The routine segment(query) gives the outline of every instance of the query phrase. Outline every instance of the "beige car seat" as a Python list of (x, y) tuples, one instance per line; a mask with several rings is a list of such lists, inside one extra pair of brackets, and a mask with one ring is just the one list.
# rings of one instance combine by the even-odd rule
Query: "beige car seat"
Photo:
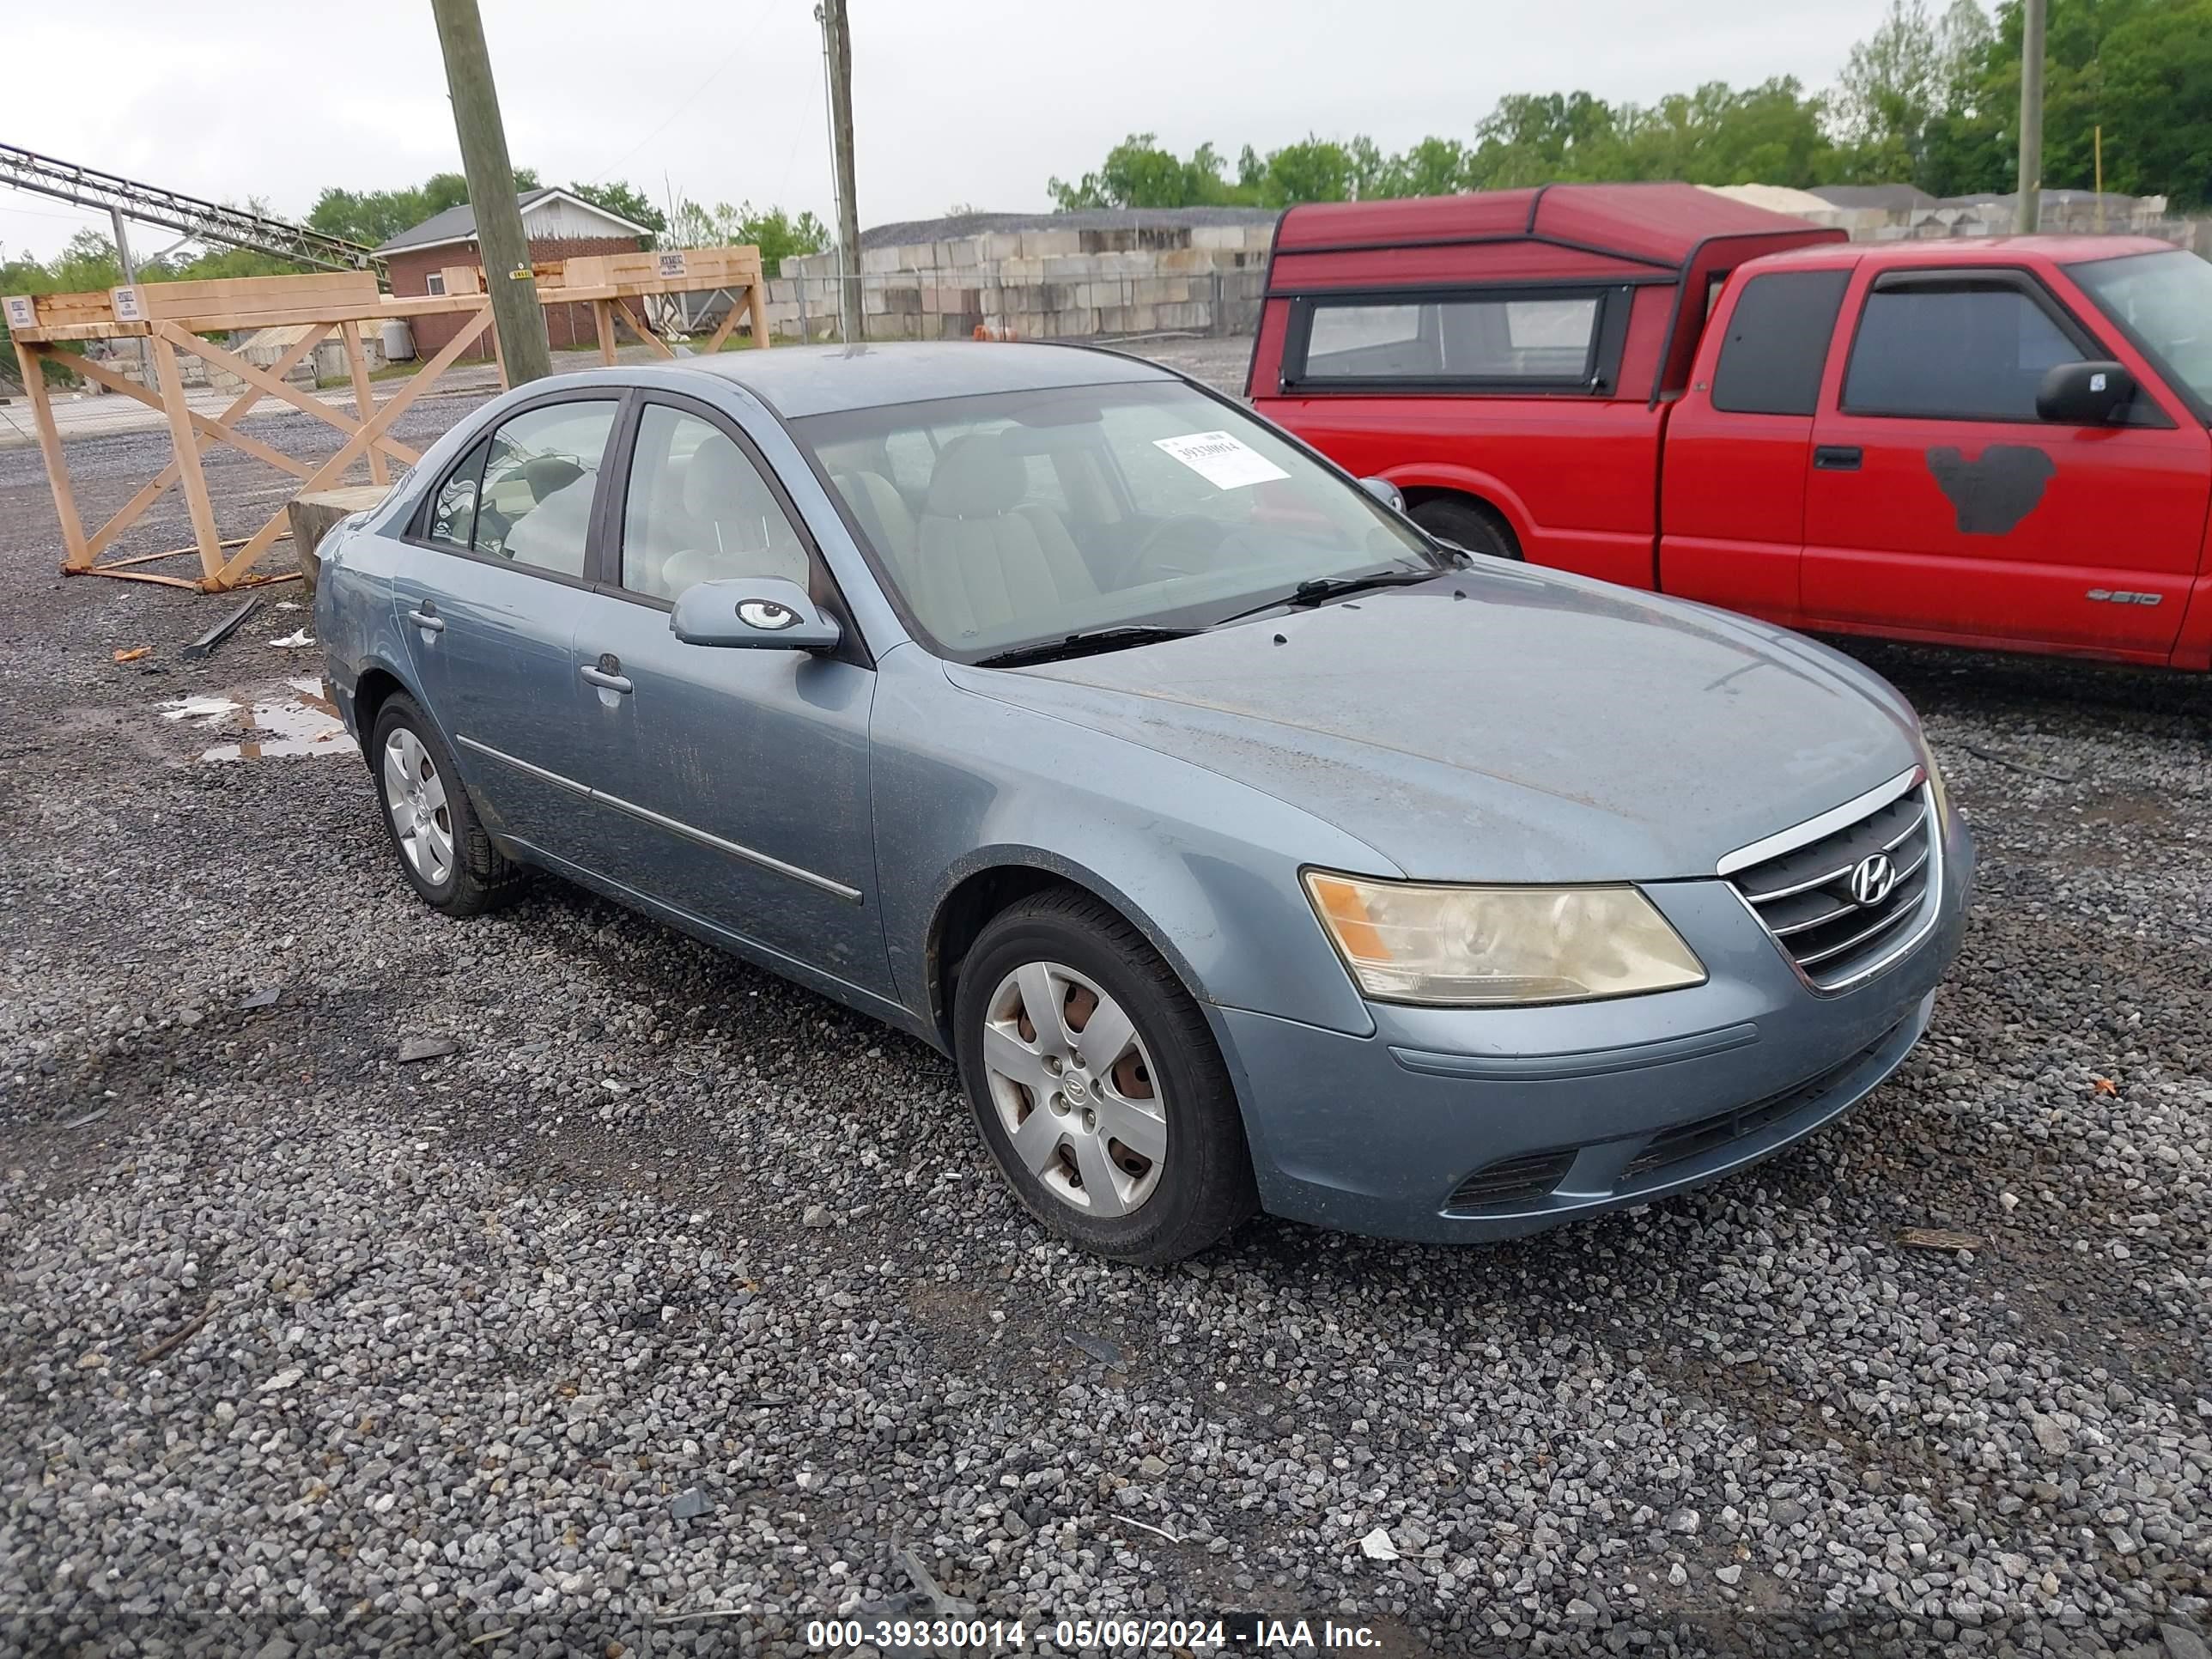
[(938, 458), (917, 531), (914, 574), (908, 590), (915, 610), (931, 631), (945, 641), (1003, 629), (1025, 617), (1052, 611), (1100, 591), (1064, 526), (1048, 507), (1023, 503), (1029, 479), (1022, 459), (995, 434), (968, 434), (950, 443)]
[(719, 434), (704, 442), (684, 466), (681, 486), (685, 525), (670, 538), (679, 544), (663, 563), (660, 579), (661, 596), (673, 599), (697, 582), (749, 576), (778, 577), (807, 587), (810, 576), (809, 557), (786, 516), (750, 462)]

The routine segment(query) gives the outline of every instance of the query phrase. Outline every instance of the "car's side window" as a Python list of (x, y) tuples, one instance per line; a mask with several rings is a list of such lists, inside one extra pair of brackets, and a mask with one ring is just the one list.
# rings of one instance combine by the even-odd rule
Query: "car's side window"
[(2081, 361), (2083, 356), (2057, 323), (2031, 295), (2011, 284), (1964, 280), (1954, 285), (1877, 289), (1869, 295), (1857, 329), (1844, 383), (1843, 405), (1850, 413), (1942, 419), (2035, 422), (2037, 392), (2045, 371), (2057, 364)]
[(475, 552), (577, 579), (583, 575), (595, 487), (619, 405), (611, 398), (550, 404), (524, 411), (499, 426), (489, 441), (470, 545)]
[(633, 592), (670, 600), (696, 583), (740, 577), (776, 576), (808, 587), (811, 566), (807, 550), (756, 464), (729, 435), (711, 422), (665, 404), (650, 404), (640, 420), (624, 507), (622, 546), (622, 586)]
[(428, 540), (463, 551), (469, 549), (475, 523), (477, 507), (489, 445), (489, 440), (478, 442), (447, 477), (434, 501), (426, 532)]
[(1711, 396), (1713, 409), (1724, 412), (1810, 416), (1815, 413), (1831, 341), (1850, 271), (1841, 269), (1773, 272), (1752, 277), (1735, 301), (1712, 377)]

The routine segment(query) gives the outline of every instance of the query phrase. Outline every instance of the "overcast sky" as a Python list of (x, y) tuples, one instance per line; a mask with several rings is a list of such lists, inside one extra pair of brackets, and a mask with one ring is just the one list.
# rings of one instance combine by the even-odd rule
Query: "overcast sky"
[[(1851, 45), (1880, 21), (1882, 0), (852, 0), (859, 202), (863, 225), (939, 215), (956, 202), (1000, 211), (1046, 209), (1048, 177), (1075, 178), (1131, 131), (1152, 131), (1180, 152), (1209, 138), (1224, 151), (1364, 132), (1391, 150), (1431, 133), (1466, 138), (1501, 93), (1582, 88), (1609, 99), (1644, 100), (1713, 78), (1740, 83), (1792, 73), (1813, 88), (1832, 84)], [(264, 197), (280, 215), (303, 216), (322, 186), (401, 186), (459, 163), (428, 0), (368, 8), (271, 0), (106, 0), (96, 8), (21, 8), (6, 29), (11, 76), (0, 140), (219, 201)], [(671, 9), (586, 0), (482, 0), (514, 159), (551, 182), (624, 178), (661, 195), (811, 209), (831, 218), (820, 38), (811, 0), (739, 0)], [(52, 198), (0, 187), (0, 248), (50, 256), (79, 228), (106, 219)], [(133, 232), (134, 248), (151, 252), (172, 239), (149, 228)]]

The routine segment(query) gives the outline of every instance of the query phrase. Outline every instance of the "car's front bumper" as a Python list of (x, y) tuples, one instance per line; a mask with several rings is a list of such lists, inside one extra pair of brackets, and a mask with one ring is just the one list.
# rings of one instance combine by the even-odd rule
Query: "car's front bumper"
[(1774, 1153), (1848, 1110), (1897, 1068), (1929, 1025), (1936, 986), (1958, 950), (1972, 874), (1972, 842), (1955, 817), (1948, 827), (1936, 923), (1914, 950), (1866, 982), (1840, 995), (1813, 993), (1729, 887), (1719, 880), (1658, 884), (1645, 890), (1704, 958), (1711, 977), (1704, 986), (1650, 996), (1520, 1010), (1436, 1009), (1374, 1004), (1375, 1033), (1361, 1037), (1238, 1010), (1216, 1010), (1241, 1095), (1264, 1208), (1277, 1215), (1358, 1232), (1427, 1241), (1480, 1241), (1534, 1231), (1578, 1215), (1641, 1202), (1702, 1183)]

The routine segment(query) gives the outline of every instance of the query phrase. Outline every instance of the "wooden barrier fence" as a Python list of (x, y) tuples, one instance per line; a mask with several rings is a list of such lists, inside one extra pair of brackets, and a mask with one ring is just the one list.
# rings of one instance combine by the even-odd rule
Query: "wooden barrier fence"
[[(213, 592), (292, 575), (255, 574), (254, 567), (287, 530), (290, 496), (325, 489), (365, 462), (371, 483), (388, 483), (391, 461), (412, 466), (420, 454), (391, 435), (398, 419), (491, 328), (481, 269), (461, 265), (447, 270), (445, 294), (404, 298), (380, 295), (369, 271), (145, 284), (102, 291), (3, 300), (63, 537), (64, 574), (98, 574)], [(727, 290), (732, 303), (705, 349), (721, 350), (743, 308), (757, 346), (769, 344), (761, 264), (757, 248), (732, 247), (590, 256), (543, 268), (541, 304), (588, 303), (596, 317), (601, 362), (612, 365), (617, 319), (666, 357), (676, 355), (640, 315), (633, 302), (647, 295)], [(173, 459), (94, 531), (87, 534), (42, 365), (46, 360), (166, 416)], [(248, 537), (222, 539), (200, 458), (211, 443), (225, 444), (299, 481), (274, 514)], [(460, 330), (379, 407), (361, 339), (362, 324), (436, 314), (463, 316)], [(326, 459), (301, 459), (240, 429), (240, 424), (270, 397), (337, 429), (344, 441)], [(185, 548), (106, 560), (100, 556), (172, 487), (182, 487), (194, 540)], [(285, 377), (335, 329), (343, 344), (350, 383), (350, 410), (292, 385)], [(179, 353), (195, 357), (246, 386), (218, 416), (191, 409), (187, 403)], [(141, 338), (152, 364), (154, 386), (142, 386), (107, 363), (60, 350), (67, 342)], [(266, 368), (203, 337), (215, 332), (297, 326), (300, 336)], [(164, 574), (142, 567), (196, 553), (198, 577)]]

